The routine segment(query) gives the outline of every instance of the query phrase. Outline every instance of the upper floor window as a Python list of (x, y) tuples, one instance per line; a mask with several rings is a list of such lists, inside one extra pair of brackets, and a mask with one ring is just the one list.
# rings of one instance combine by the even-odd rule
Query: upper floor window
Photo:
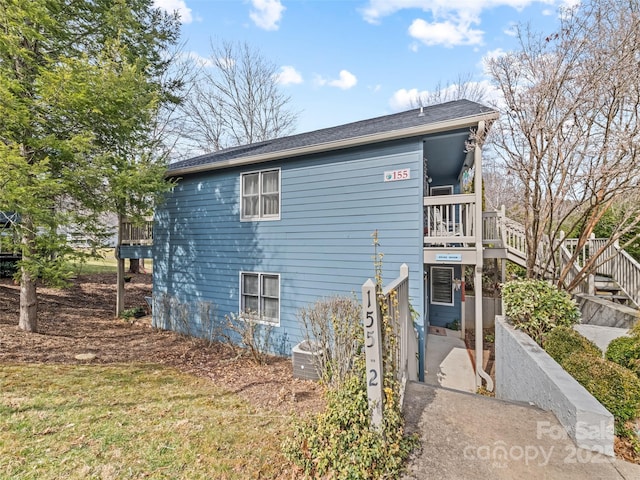
[(273, 169), (256, 172), (246, 173), (241, 175), (241, 220), (276, 220), (280, 219), (280, 169)]

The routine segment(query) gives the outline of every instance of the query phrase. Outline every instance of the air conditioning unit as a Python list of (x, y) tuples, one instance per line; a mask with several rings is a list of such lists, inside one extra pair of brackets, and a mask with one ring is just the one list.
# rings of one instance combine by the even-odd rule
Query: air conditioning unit
[(321, 376), (318, 370), (318, 357), (323, 354), (322, 350), (315, 344), (306, 340), (294, 346), (292, 350), (293, 376), (296, 378), (318, 381)]

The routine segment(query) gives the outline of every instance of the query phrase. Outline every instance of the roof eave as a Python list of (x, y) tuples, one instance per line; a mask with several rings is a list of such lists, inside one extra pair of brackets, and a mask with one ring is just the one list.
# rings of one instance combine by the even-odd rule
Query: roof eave
[(342, 140), (315, 144), (302, 147), (231, 159), (223, 161), (171, 170), (166, 173), (165, 177), (173, 177), (253, 164), (262, 163), (274, 160), (301, 156), (359, 146), (366, 144), (435, 133), (477, 125), (480, 121), (494, 120), (499, 117), (499, 113), (495, 111), (475, 115), (401, 129), (350, 138)]

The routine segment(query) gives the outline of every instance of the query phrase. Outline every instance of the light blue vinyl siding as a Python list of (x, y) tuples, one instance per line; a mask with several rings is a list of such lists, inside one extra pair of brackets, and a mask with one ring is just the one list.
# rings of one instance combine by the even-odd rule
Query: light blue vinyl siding
[[(266, 164), (259, 168), (281, 168), (281, 219), (277, 222), (240, 222), (240, 176), (241, 172), (257, 170), (255, 165), (243, 169), (228, 169), (188, 176), (180, 180), (164, 205), (157, 211), (154, 241), (154, 298), (169, 295), (186, 304), (213, 303), (219, 316), (239, 310), (239, 271), (280, 273), (280, 327), (274, 330), (279, 353), (286, 354), (304, 336), (295, 313), (324, 296), (360, 294), (361, 285), (374, 275), (372, 234), (377, 229), (383, 260), (384, 282), (388, 283), (397, 276), (402, 262), (410, 267), (410, 294), (416, 311), (422, 311), (422, 141), (415, 139)], [(384, 171), (410, 167), (411, 179), (384, 183)], [(193, 323), (199, 323), (197, 308), (192, 309)]]

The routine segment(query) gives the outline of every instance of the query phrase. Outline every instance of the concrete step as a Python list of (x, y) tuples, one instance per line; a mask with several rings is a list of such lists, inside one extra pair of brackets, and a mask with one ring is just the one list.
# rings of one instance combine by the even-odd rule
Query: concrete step
[(584, 324), (578, 324), (573, 327), (576, 331), (593, 342), (601, 349), (604, 355), (609, 344), (613, 339), (625, 336), (629, 336), (628, 333), (629, 329), (625, 328), (612, 327)]
[(638, 310), (626, 305), (612, 301), (612, 296), (607, 297), (584, 294), (579, 294), (574, 296), (582, 315), (581, 320), (582, 324), (605, 326), (629, 329), (638, 321)]

